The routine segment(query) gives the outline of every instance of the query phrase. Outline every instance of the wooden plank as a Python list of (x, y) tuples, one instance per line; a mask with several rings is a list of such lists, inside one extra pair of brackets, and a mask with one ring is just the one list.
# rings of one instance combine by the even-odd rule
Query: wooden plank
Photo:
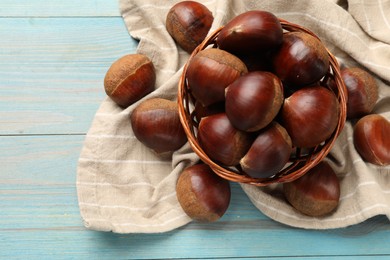
[(58, 136), (0, 136), (0, 152), (2, 159), (2, 167), (0, 174), (0, 259), (32, 259), (46, 257), (57, 259), (65, 258), (84, 259), (162, 259), (171, 258), (186, 259), (190, 257), (195, 259), (216, 258), (295, 257), (344, 256), (351, 259), (358, 255), (369, 257), (377, 256), (390, 257), (388, 242), (390, 238), (390, 228), (387, 217), (379, 217), (348, 228), (324, 231), (305, 230), (288, 227), (271, 220), (259, 212), (249, 201), (237, 184), (232, 184), (233, 190), (232, 203), (226, 215), (219, 221), (211, 224), (193, 223), (171, 232), (160, 234), (131, 234), (127, 235), (99, 232), (86, 230), (82, 225), (78, 209), (75, 185), (77, 162), (84, 136), (62, 135)]
[(0, 3), (0, 16), (5, 17), (38, 17), (69, 16), (120, 16), (118, 0), (85, 0), (81, 1), (77, 0), (69, 0), (65, 1), (57, 0), (46, 1), (38, 0), (2, 0)]
[(137, 42), (129, 36), (123, 21), (120, 17), (103, 18), (0, 18), (0, 73), (0, 134), (43, 134), (84, 133), (88, 130), (94, 114), (105, 95), (103, 87), (104, 75), (112, 62), (123, 55), (136, 51)]

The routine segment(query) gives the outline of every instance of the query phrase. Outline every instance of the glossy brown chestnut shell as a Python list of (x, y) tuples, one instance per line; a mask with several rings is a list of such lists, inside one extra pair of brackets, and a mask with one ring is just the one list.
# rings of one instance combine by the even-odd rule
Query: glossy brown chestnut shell
[(283, 87), (281, 81), (273, 73), (257, 71), (255, 72), (251, 72), (239, 78), (226, 88), (225, 99), (225, 107), (226, 113), (233, 126), (241, 130), (250, 132), (257, 131), (267, 126), (275, 118), (281, 107), (284, 99), (283, 92)]
[(230, 183), (226, 180), (220, 177), (213, 172), (208, 165), (201, 163), (186, 168), (179, 177), (176, 186), (176, 192), (179, 203), (186, 214), (193, 219), (202, 222), (213, 222), (221, 218), (229, 207), (231, 195)]
[(296, 88), (307, 86), (320, 80), (327, 72), (329, 68), (329, 56), (326, 49), (320, 40), (310, 34), (303, 32), (286, 32), (283, 37), (283, 42), (280, 48), (277, 50), (273, 56), (273, 66), (275, 74), (284, 82)]
[(135, 136), (138, 140), (158, 154), (164, 155), (163, 154), (172, 152), (178, 149), (187, 142), (187, 138), (180, 121), (177, 104), (176, 102), (161, 98), (151, 98), (140, 103), (133, 111), (130, 116), (131, 125)]
[(322, 161), (301, 177), (291, 182), (284, 183), (283, 186), (284, 193), (286, 198), (292, 206), (300, 212), (307, 215), (316, 217), (323, 216), (330, 213), (336, 209), (339, 203), (340, 195), (340, 182), (334, 171), (327, 162)]
[(220, 48), (232, 53), (237, 54), (248, 53), (252, 54), (256, 52), (264, 52), (277, 47), (282, 43), (283, 37), (283, 30), (279, 19), (273, 14), (269, 12), (260, 10), (251, 10), (253, 11), (248, 11), (237, 16), (227, 23), (220, 32), (217, 39), (217, 44)]
[(382, 166), (390, 164), (390, 123), (387, 119), (380, 115), (376, 114), (370, 114), (372, 115), (367, 115), (360, 119), (356, 124), (354, 128), (354, 132), (353, 137), (355, 147), (358, 152), (364, 160), (370, 163)]
[(167, 30), (172, 37), (178, 44), (181, 47), (187, 52), (190, 53), (202, 42), (207, 35), (212, 25), (214, 19), (212, 14), (210, 10), (205, 6), (199, 2), (191, 1), (183, 1), (174, 5), (169, 11), (166, 18), (166, 26)]
[(147, 56), (140, 54), (130, 54), (122, 57), (114, 62), (107, 71), (104, 80), (104, 86), (106, 94), (116, 103), (121, 107), (126, 108), (154, 90), (156, 79), (155, 69), (153, 63)]
[(372, 112), (376, 103), (378, 99), (378, 87), (374, 78), (366, 71), (356, 67), (351, 68), (346, 68), (341, 71), (341, 75), (346, 87), (348, 96), (347, 105), (347, 118), (358, 118), (366, 115)]
[(291, 138), (294, 146), (305, 148), (315, 147), (323, 142), (330, 137), (337, 127), (340, 109), (338, 100), (333, 92), (322, 86), (313, 86), (311, 87), (306, 87), (298, 90), (289, 97), (285, 99), (281, 112), (282, 125), (285, 127)]
[(206, 154), (213, 160), (227, 166), (236, 166), (249, 148), (253, 138), (246, 132), (239, 130), (232, 125), (225, 113), (219, 113), (202, 118), (199, 125), (197, 138), (198, 138), (199, 143)]
[(189, 63), (186, 74), (189, 86), (196, 100), (206, 107), (214, 103), (223, 102), (225, 98), (225, 88), (242, 75), (247, 73), (247, 69), (244, 63), (237, 57), (223, 50), (211, 48), (198, 52)]
[(273, 122), (264, 129), (261, 130), (246, 154), (241, 160), (240, 164), (243, 171), (250, 176), (256, 178), (268, 178), (278, 173), (288, 162), (292, 151), (292, 142), (287, 132), (280, 124)]

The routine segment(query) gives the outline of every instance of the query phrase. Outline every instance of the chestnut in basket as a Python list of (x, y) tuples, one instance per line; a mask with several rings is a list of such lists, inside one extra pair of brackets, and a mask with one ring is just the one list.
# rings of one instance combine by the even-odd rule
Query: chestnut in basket
[(330, 137), (337, 127), (339, 115), (339, 103), (334, 93), (325, 87), (319, 86), (313, 86), (300, 89), (293, 93), (292, 95), (285, 99), (284, 104), (281, 110), (281, 116), (282, 124), (286, 129), (290, 136), (295, 147), (308, 148), (317, 146)]
[(240, 59), (226, 51), (215, 48), (210, 48), (198, 52), (189, 63), (186, 74), (189, 86), (193, 95), (196, 99), (199, 102), (204, 106), (208, 106), (212, 104), (224, 101), (225, 97), (225, 88), (242, 75), (248, 73), (246, 66)]
[(348, 96), (347, 107), (347, 117), (351, 119), (352, 118), (358, 118), (366, 115), (372, 112), (376, 103), (378, 99), (378, 87), (374, 78), (366, 71), (357, 67), (347, 68), (341, 70), (341, 75), (346, 87)]
[(367, 162), (382, 166), (390, 164), (390, 123), (387, 119), (380, 115), (376, 114), (370, 114), (372, 115), (367, 115), (360, 119), (356, 124), (354, 128), (353, 141), (354, 139), (354, 145), (356, 149), (363, 159)]
[(286, 198), (291, 205), (300, 212), (307, 215), (316, 217), (323, 216), (330, 213), (336, 209), (339, 203), (340, 195), (340, 182), (334, 171), (328, 163), (322, 160), (319, 164), (314, 167), (301, 177), (291, 182), (283, 183), (283, 190)]
[(281, 81), (273, 73), (257, 71), (255, 72), (251, 72), (239, 78), (226, 88), (225, 99), (225, 107), (226, 113), (233, 126), (241, 130), (251, 132), (260, 130), (269, 124), (275, 118), (281, 107), (284, 99), (283, 94), (283, 87)]
[(275, 15), (269, 12), (260, 10), (250, 10), (235, 17), (230, 21), (228, 22), (220, 32), (217, 39), (217, 45), (222, 49), (235, 54), (244, 53), (252, 54), (256, 52), (264, 52), (277, 47), (282, 43), (283, 37), (283, 29), (279, 20)]
[(273, 122), (264, 129), (261, 130), (245, 156), (240, 160), (240, 164), (243, 171), (250, 176), (256, 178), (267, 178), (271, 177), (280, 171), (286, 164), (289, 160), (292, 149), (292, 142), (287, 132), (280, 124)]
[(187, 137), (181, 124), (178, 112), (177, 102), (176, 102), (161, 98), (152, 98), (144, 101), (137, 106), (130, 115), (131, 124), (134, 134), (138, 140), (158, 154), (162, 156), (170, 153), (178, 149), (186, 143)]
[(220, 177), (213, 172), (209, 166), (203, 163), (200, 163), (186, 168), (179, 177), (176, 186), (176, 192), (179, 203), (186, 214), (193, 219), (202, 222), (213, 222), (221, 218), (229, 207), (231, 194), (230, 183), (226, 180)]
[(273, 67), (276, 74), (284, 82), (296, 88), (306, 86), (318, 81), (325, 75), (329, 68), (329, 58), (327, 50), (320, 40), (308, 33), (298, 31), (296, 32), (288, 32), (284, 34), (282, 46), (273, 54)]
[(207, 35), (210, 29), (214, 19), (212, 13), (207, 7), (200, 3), (193, 1), (183, 1), (174, 5), (169, 11), (166, 18), (166, 28), (169, 33), (172, 37), (178, 44), (181, 47), (187, 52), (190, 53), (202, 42)]
[(239, 130), (233, 126), (225, 113), (219, 113), (202, 118), (198, 128), (198, 136), (197, 136), (199, 143), (206, 154), (212, 159), (226, 166), (236, 166), (249, 148), (252, 142), (252, 136), (246, 132)]
[(117, 60), (111, 65), (104, 78), (104, 86), (106, 94), (116, 103), (121, 107), (126, 108), (154, 90), (156, 79), (155, 69), (153, 63), (147, 56), (140, 54), (130, 54), (124, 56)]
[[(291, 140), (290, 149), (286, 149), (291, 162), (283, 163), (282, 169), (278, 172), (274, 168), (260, 173), (261, 177), (256, 179), (245, 173), (240, 163), (241, 159), (248, 153), (258, 134), (268, 127), (252, 132), (241, 130), (234, 126), (227, 114), (228, 101), (224, 95), (229, 92), (229, 87), (249, 73), (241, 71), (240, 76), (231, 77), (224, 69), (231, 71), (238, 71), (226, 58), (210, 59), (211, 55), (198, 55), (204, 52), (223, 52), (218, 42), (221, 32), (225, 27), (219, 28), (210, 34), (206, 41), (196, 48), (185, 66), (179, 82), (179, 111), (187, 119), (182, 121), (188, 135), (189, 143), (193, 149), (205, 163), (210, 164), (217, 174), (229, 180), (241, 183), (249, 183), (256, 186), (265, 186), (292, 180), (300, 176), (319, 161), (326, 157), (344, 125), (346, 113), (345, 109), (346, 98), (336, 59), (310, 31), (298, 25), (279, 19), (283, 29), (283, 38), (290, 33), (298, 39), (293, 41), (290, 48), (291, 54), (286, 49), (286, 54), (289, 58), (282, 61), (281, 54), (283, 50), (284, 40), (281, 45), (272, 50), (253, 52), (253, 56), (260, 57), (260, 64), (248, 58), (248, 54), (241, 53), (233, 54), (225, 51), (226, 55), (235, 57), (245, 65), (247, 71), (260, 69), (264, 73), (268, 68), (261, 63), (267, 59), (272, 66), (270, 72), (278, 76), (274, 69), (279, 66), (290, 69), (293, 75), (294, 68), (301, 72), (301, 64), (307, 71), (294, 75), (300, 85), (283, 80), (283, 90), (287, 85), (289, 90), (283, 93), (284, 103), (273, 121), (279, 123), (286, 131)], [(198, 102), (204, 107), (209, 108), (210, 104), (225, 103), (225, 111), (217, 114), (209, 110), (205, 113), (213, 113), (209, 117), (201, 115), (200, 123), (197, 113)], [(334, 79), (336, 90), (321, 86), (329, 78)], [(255, 109), (249, 108), (253, 105), (249, 104), (246, 117), (251, 115)], [(303, 32), (305, 36), (300, 35), (292, 32)], [(253, 152), (255, 159), (262, 159)], [(243, 143), (245, 143), (245, 149), (241, 149)], [(244, 141), (239, 141), (244, 134)], [(237, 159), (242, 157), (236, 166)], [(225, 78), (230, 78), (230, 84)], [(224, 118), (220, 123), (219, 117)], [(234, 154), (239, 150), (240, 155)], [(210, 98), (217, 95), (219, 98)], [(271, 178), (263, 177), (272, 175)]]

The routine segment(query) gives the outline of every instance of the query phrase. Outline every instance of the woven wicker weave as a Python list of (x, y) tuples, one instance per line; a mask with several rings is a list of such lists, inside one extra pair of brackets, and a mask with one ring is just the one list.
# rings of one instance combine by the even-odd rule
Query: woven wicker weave
[[(202, 161), (210, 166), (214, 172), (223, 178), (231, 181), (250, 184), (258, 186), (264, 186), (275, 183), (280, 183), (293, 181), (303, 175), (327, 156), (344, 126), (346, 119), (346, 108), (347, 96), (346, 89), (340, 74), (340, 67), (335, 57), (328, 51), (330, 62), (330, 67), (328, 73), (324, 78), (323, 81), (329, 77), (333, 79), (337, 88), (332, 90), (337, 96), (340, 106), (340, 110), (337, 127), (331, 136), (322, 144), (308, 151), (303, 152), (298, 147), (294, 156), (291, 156), (290, 161), (279, 173), (269, 178), (253, 178), (238, 169), (229, 167), (223, 167), (209, 158), (198, 143), (196, 135), (197, 131), (197, 123), (194, 117), (194, 105), (196, 100), (191, 94), (186, 78), (187, 66), (198, 52), (208, 47), (216, 47), (216, 39), (223, 26), (209, 35), (194, 51), (184, 67), (178, 86), (178, 102), (180, 118), (184, 129), (188, 138), (188, 141), (195, 153), (199, 156)], [(282, 26), (285, 31), (300, 31), (308, 33), (318, 38), (313, 32), (299, 25), (280, 19)]]

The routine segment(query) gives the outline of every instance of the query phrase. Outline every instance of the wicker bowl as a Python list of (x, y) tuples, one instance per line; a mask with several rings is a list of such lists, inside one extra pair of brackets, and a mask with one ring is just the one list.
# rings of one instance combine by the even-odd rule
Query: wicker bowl
[[(186, 76), (187, 68), (193, 57), (200, 51), (207, 48), (217, 48), (216, 40), (223, 26), (209, 35), (192, 53), (184, 67), (178, 86), (178, 103), (180, 119), (187, 136), (189, 143), (193, 150), (200, 158), (205, 163), (210, 166), (213, 171), (220, 176), (225, 179), (235, 182), (250, 184), (258, 186), (264, 186), (276, 183), (290, 182), (300, 177), (316, 165), (327, 156), (344, 126), (346, 119), (346, 110), (347, 94), (345, 86), (340, 74), (340, 67), (335, 57), (327, 50), (330, 60), (330, 66), (326, 76), (321, 80), (324, 81), (331, 78), (335, 81), (336, 88), (332, 88), (338, 99), (340, 106), (340, 110), (337, 127), (331, 136), (322, 144), (307, 151), (303, 151), (299, 148), (295, 148), (295, 153), (290, 158), (289, 162), (280, 172), (269, 178), (254, 178), (247, 175), (238, 168), (222, 166), (212, 160), (207, 156), (198, 142), (197, 137), (197, 129), (198, 123), (195, 118), (194, 111), (194, 106), (196, 99), (191, 95), (191, 91), (187, 83)], [(308, 33), (318, 38), (313, 32), (301, 26), (289, 22), (279, 18), (284, 31), (300, 31)]]

